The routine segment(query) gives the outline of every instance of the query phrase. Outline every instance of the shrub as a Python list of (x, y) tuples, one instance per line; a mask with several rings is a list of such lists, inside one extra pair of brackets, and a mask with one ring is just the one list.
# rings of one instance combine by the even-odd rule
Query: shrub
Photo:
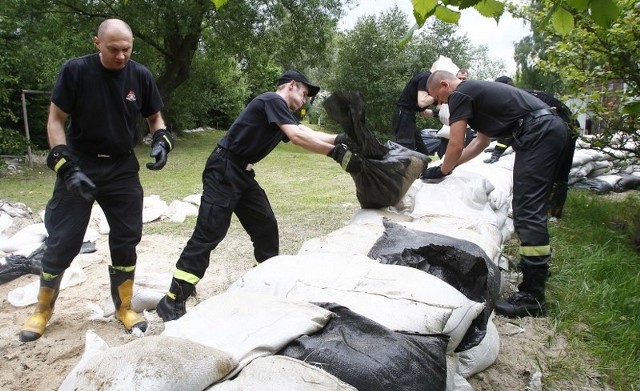
[(28, 140), (20, 133), (14, 130), (0, 128), (0, 155), (23, 155), (26, 153), (27, 147), (29, 144)]

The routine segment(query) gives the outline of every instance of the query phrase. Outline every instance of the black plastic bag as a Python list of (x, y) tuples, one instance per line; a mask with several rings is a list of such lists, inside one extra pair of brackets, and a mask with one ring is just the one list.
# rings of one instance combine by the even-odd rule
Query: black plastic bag
[(313, 303), (338, 314), (322, 330), (311, 335), (305, 335), (293, 341), (277, 354), (291, 357), (317, 366), (362, 391), (417, 390), (445, 390), (447, 377), (446, 356), (448, 336), (404, 333), (391, 330), (338, 304), (332, 303)]
[(389, 264), (413, 267), (431, 274), (446, 282), (455, 288), (471, 300), (485, 304), (485, 309), (471, 324), (460, 344), (456, 348), (457, 353), (476, 346), (481, 342), (486, 333), (486, 327), (500, 292), (500, 270), (479, 246), (468, 241), (434, 233), (419, 231), (407, 228), (384, 217), (383, 222), (385, 229), (384, 233), (375, 243), (368, 254), (370, 258), (378, 260), (384, 264)]
[(364, 100), (361, 94), (357, 92), (334, 92), (323, 104), (329, 117), (338, 122), (353, 141), (356, 146), (354, 150), (363, 160), (362, 171), (351, 174), (356, 186), (356, 195), (362, 208), (380, 208), (396, 205), (406, 193), (411, 185), (420, 175), (429, 162), (429, 158), (425, 155), (408, 149), (390, 140), (383, 146), (366, 127), (364, 113)]
[[(35, 250), (27, 257), (20, 255), (12, 254), (5, 257), (6, 265), (0, 265), (0, 284), (6, 283), (26, 274), (31, 274), (40, 275), (42, 270), (41, 262), (47, 245), (43, 243), (42, 245)], [(91, 253), (97, 251), (94, 242), (83, 242), (80, 253)]]

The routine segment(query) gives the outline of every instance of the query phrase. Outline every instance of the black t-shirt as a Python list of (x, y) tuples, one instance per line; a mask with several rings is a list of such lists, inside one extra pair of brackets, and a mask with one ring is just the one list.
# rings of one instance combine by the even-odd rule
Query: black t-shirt
[(513, 130), (517, 128), (519, 120), (529, 113), (549, 106), (533, 95), (526, 91), (506, 84), (487, 81), (466, 80), (460, 83), (455, 91), (449, 96), (448, 101), (450, 114), (449, 122), (453, 123), (462, 119), (467, 119), (471, 128), (490, 137), (500, 137), (511, 136)]
[(98, 53), (68, 60), (61, 68), (50, 100), (71, 117), (67, 131), (67, 144), (75, 150), (89, 154), (119, 155), (133, 149), (136, 144), (136, 121), (140, 112), (145, 118), (162, 110), (163, 103), (152, 75), (146, 67), (130, 59), (123, 70), (108, 70), (101, 65)]
[(256, 163), (265, 157), (277, 146), (280, 141), (288, 142), (289, 140), (278, 125), (287, 124), (298, 125), (299, 121), (295, 118), (289, 109), (285, 100), (275, 92), (266, 92), (253, 99), (235, 120), (223, 138), (218, 142), (219, 146), (240, 156), (250, 163)]
[(397, 102), (397, 106), (403, 109), (414, 111), (422, 111), (426, 109), (419, 107), (417, 103), (418, 95), (418, 91), (427, 91), (427, 81), (432, 72), (427, 71), (419, 73), (412, 77), (406, 85)]

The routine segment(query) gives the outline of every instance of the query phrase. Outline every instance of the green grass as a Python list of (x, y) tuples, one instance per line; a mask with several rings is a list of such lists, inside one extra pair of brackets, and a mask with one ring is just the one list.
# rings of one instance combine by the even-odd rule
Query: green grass
[[(551, 226), (552, 244), (554, 251), (552, 269), (547, 298), (558, 331), (566, 335), (577, 350), (587, 349), (598, 361), (597, 366), (600, 372), (607, 377), (607, 382), (617, 390), (640, 390), (640, 254), (631, 246), (630, 239), (640, 199), (637, 193), (620, 200), (614, 200), (583, 191), (571, 191), (565, 210), (566, 214), (561, 221)], [(555, 375), (561, 377), (567, 375), (560, 370)]]
[[(567, 337), (569, 344), (567, 354), (558, 358), (545, 377), (545, 389), (555, 389), (552, 382), (569, 379), (584, 369), (582, 351), (595, 360), (595, 368), (615, 390), (640, 390), (640, 257), (630, 244), (633, 217), (638, 211), (640, 199), (637, 194), (618, 200), (571, 189), (563, 218), (551, 226), (552, 245), (554, 249), (547, 299), (550, 310), (549, 319), (556, 329)], [(267, 193), (280, 224), (281, 250), (283, 254), (295, 254), (305, 240), (326, 234), (347, 224), (354, 212), (359, 208), (352, 179), (331, 159), (307, 152), (291, 144), (280, 144), (273, 153), (255, 166), (256, 178)], [(148, 146), (140, 146), (136, 151), (142, 166), (140, 174), (146, 195), (156, 194), (167, 202), (202, 192), (201, 175), (205, 162), (223, 131), (186, 134), (180, 137), (166, 167), (159, 172), (147, 170), (143, 165), (150, 160)], [(0, 199), (23, 202), (36, 213), (44, 207), (52, 191), (54, 174), (42, 164), (24, 170), (21, 174), (0, 176)], [(190, 236), (196, 219), (190, 218), (182, 223), (159, 222), (145, 225), (143, 233)], [(243, 229), (235, 220), (231, 229)]]

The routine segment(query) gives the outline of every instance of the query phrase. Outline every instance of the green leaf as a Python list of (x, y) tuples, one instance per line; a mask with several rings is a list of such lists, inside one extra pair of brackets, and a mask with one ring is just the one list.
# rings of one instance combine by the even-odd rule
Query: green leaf
[(555, 11), (552, 16), (552, 24), (556, 31), (564, 36), (570, 32), (574, 27), (574, 19), (570, 12), (559, 6)]
[(415, 31), (419, 29), (421, 26), (417, 24), (414, 24), (408, 31), (402, 39), (398, 42), (397, 47), (401, 50), (407, 43), (413, 39), (413, 35)]
[(640, 112), (640, 100), (636, 100), (634, 101), (628, 102), (624, 104), (623, 108), (623, 112), (627, 114), (639, 114)]
[(472, 7), (481, 2), (481, 0), (462, 0), (461, 2), (460, 0), (460, 4), (458, 7), (460, 10), (465, 9)]
[(591, 0), (590, 14), (593, 20), (600, 26), (605, 28), (610, 26), (617, 18), (621, 11), (613, 0)]
[(457, 24), (461, 16), (460, 12), (441, 6), (437, 6), (434, 15), (439, 19), (444, 22), (448, 23)]
[(212, 0), (212, 2), (217, 10), (218, 9), (219, 9), (225, 5), (229, 0)]
[(418, 25), (421, 26), (423, 25), (428, 17), (432, 15), (437, 5), (437, 0), (412, 0), (414, 11), (414, 16)]
[(483, 0), (478, 2), (474, 7), (481, 15), (488, 18), (494, 18), (497, 22), (504, 11), (504, 5), (502, 2), (494, 0)]
[(572, 8), (578, 11), (584, 11), (588, 9), (591, 1), (589, 0), (565, 0), (565, 3)]

